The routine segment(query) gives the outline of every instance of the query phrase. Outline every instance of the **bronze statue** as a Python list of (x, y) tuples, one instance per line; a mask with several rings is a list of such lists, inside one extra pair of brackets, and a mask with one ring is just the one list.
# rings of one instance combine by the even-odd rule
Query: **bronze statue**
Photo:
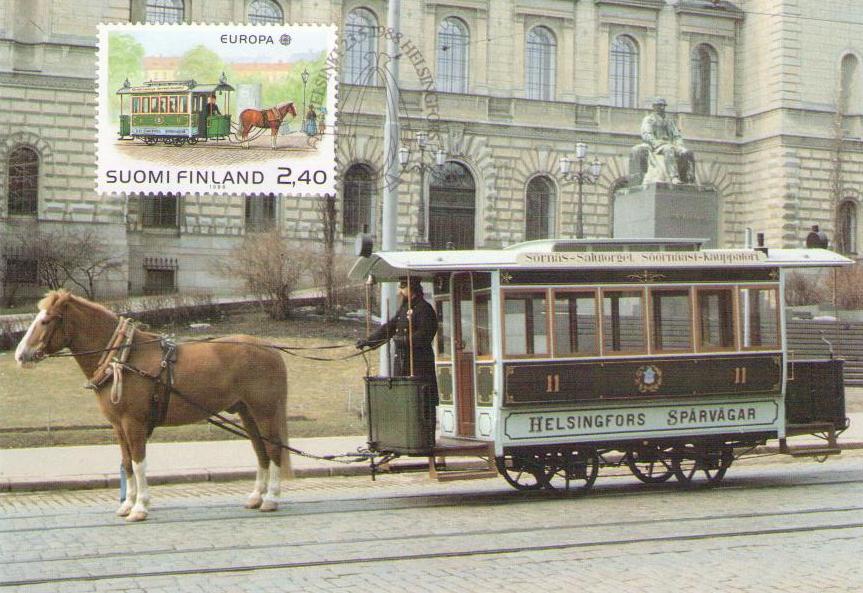
[(684, 146), (682, 137), (674, 121), (666, 115), (666, 100), (658, 97), (653, 104), (654, 112), (644, 117), (641, 126), (641, 135), (643, 142), (632, 149), (630, 156), (630, 185), (636, 185), (660, 182), (670, 183), (675, 185), (696, 183), (695, 177), (694, 154)]

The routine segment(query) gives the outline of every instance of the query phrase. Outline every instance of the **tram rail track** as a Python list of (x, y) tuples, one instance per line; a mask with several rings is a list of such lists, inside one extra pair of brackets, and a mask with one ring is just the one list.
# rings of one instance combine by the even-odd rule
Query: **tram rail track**
[[(863, 528), (863, 520), (843, 523), (706, 532), (670, 535), (605, 539), (600, 541), (586, 541), (553, 543), (533, 545), (488, 547), (480, 549), (421, 553), (364, 555), (333, 559), (324, 559), (311, 561), (262, 563), (239, 566), (219, 565), (192, 568), (62, 576), (0, 581), (0, 588), (128, 579), (134, 579), (139, 582), (143, 579), (163, 577), (176, 577), (198, 575), (240, 573), (273, 570), (287, 570), (307, 568), (341, 566), (423, 560), (449, 559), (549, 551), (656, 543), (667, 543), (747, 537), (758, 537), (827, 531), (837, 531)], [(858, 507), (840, 510), (862, 510)], [(788, 515), (793, 514), (789, 512), (778, 515)], [(832, 512), (816, 510), (811, 512)], [(172, 553), (179, 553), (175, 548)], [(64, 558), (68, 561), (75, 558)]]
[[(749, 478), (737, 478), (709, 488), (682, 488), (674, 482), (653, 485), (634, 482), (623, 487), (608, 487), (608, 483), (593, 489), (588, 493), (577, 491), (522, 491), (502, 490), (498, 492), (481, 493), (471, 492), (448, 492), (365, 497), (342, 497), (324, 500), (310, 500), (292, 501), (289, 494), (285, 495), (284, 503), (310, 507), (298, 512), (294, 509), (281, 512), (277, 517), (291, 518), (314, 515), (381, 511), (391, 510), (500, 505), (553, 501), (563, 498), (596, 498), (622, 496), (649, 496), (659, 494), (749, 489), (754, 490), (808, 488), (823, 486), (846, 486), (850, 484), (863, 483), (863, 479), (839, 479), (810, 482), (755, 484)], [(273, 515), (243, 512), (236, 502), (201, 505), (194, 506), (199, 510), (239, 510), (234, 516), (218, 516), (219, 520), (250, 521), (272, 521)], [(95, 510), (89, 513), (79, 512), (34, 514), (7, 516), (6, 520), (19, 520), (61, 518), (69, 516), (80, 518), (82, 514), (103, 517), (107, 516), (104, 510)], [(107, 523), (92, 523), (63, 526), (51, 526), (52, 529), (67, 530), (104, 528), (127, 528), (127, 523), (118, 520)], [(157, 522), (161, 526), (212, 521), (215, 517), (208, 515), (204, 517), (162, 518)], [(158, 505), (162, 512), (186, 511), (192, 507), (175, 505)], [(45, 527), (19, 529), (0, 529), (0, 535), (37, 531)], [(742, 479), (747, 479), (745, 484), (737, 483)], [(357, 508), (358, 503), (369, 508)], [(36, 497), (45, 493), (35, 493)]]

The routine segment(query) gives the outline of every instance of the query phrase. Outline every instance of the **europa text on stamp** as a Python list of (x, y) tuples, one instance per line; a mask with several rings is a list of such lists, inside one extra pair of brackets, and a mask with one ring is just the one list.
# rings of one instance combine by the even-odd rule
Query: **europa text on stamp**
[(97, 188), (99, 192), (250, 193), (301, 195), (335, 193), (335, 171), (336, 71), (326, 58), (335, 51), (336, 31), (334, 26), (101, 24), (99, 31), (98, 130), (98, 167)]

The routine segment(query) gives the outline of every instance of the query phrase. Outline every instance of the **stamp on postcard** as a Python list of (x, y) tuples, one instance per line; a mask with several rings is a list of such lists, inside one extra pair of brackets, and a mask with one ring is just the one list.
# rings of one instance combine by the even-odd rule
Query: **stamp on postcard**
[(335, 26), (297, 25), (219, 25), (101, 24), (99, 30), (97, 189), (100, 193), (164, 192), (185, 193), (241, 193), (299, 195), (321, 195), (335, 192), (336, 69), (328, 58), (336, 49)]

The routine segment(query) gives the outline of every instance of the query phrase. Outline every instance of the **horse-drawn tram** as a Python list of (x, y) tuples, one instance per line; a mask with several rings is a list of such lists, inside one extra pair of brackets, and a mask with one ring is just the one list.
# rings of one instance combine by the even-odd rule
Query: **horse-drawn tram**
[[(468, 452), (487, 458), (489, 467), (518, 489), (591, 487), (602, 465), (626, 465), (643, 483), (662, 482), (673, 476), (683, 484), (718, 483), (737, 455), (777, 438), (782, 452), (810, 455), (837, 454), (836, 437), (846, 426), (841, 360), (794, 360), (785, 346), (783, 278), (789, 268), (844, 266), (851, 261), (822, 249), (702, 249), (699, 240), (622, 240), (532, 241), (499, 250), (380, 252), (359, 259), (352, 272), (353, 278), (389, 282), (407, 276), (417, 277), (432, 288), (439, 327), (435, 340), (436, 373), (439, 396), (436, 412), (428, 400), (432, 391), (417, 378), (367, 378), (370, 449), (383, 454), (429, 456), (432, 469), (443, 456)], [(787, 447), (786, 437), (813, 433), (826, 439), (823, 447)], [(436, 416), (440, 438), (435, 439)]]
[[(223, 75), (217, 84), (200, 84), (193, 80), (163, 81), (148, 81), (139, 86), (131, 86), (127, 79), (116, 93), (121, 99), (119, 138), (141, 139), (145, 144), (152, 145), (160, 142), (171, 145), (181, 146), (187, 142), (193, 144), (202, 141), (227, 139), (231, 133), (230, 94), (234, 89)], [(221, 110), (211, 98), (217, 94), (223, 97)], [(126, 112), (126, 96), (130, 97), (128, 104), (129, 113)]]

